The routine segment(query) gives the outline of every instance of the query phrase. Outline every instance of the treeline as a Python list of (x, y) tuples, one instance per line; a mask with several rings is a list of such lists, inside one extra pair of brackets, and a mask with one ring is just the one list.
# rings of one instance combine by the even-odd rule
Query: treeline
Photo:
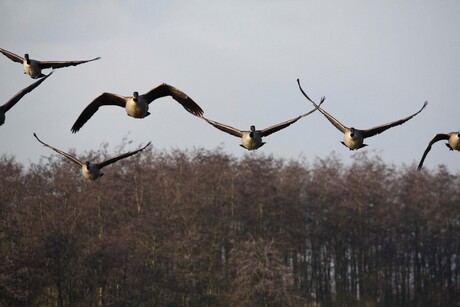
[[(25, 168), (10, 157), (0, 156), (0, 305), (9, 306), (454, 306), (460, 304), (460, 177), (450, 173), (442, 166), (433, 172), (416, 172), (415, 166), (399, 167), (385, 164), (378, 156), (369, 157), (365, 152), (356, 155), (350, 164), (344, 164), (333, 155), (311, 162), (283, 160), (256, 151), (238, 159), (218, 149), (211, 151), (201, 150), (160, 152), (148, 149), (140, 154), (104, 169), (105, 176), (94, 182), (84, 180), (78, 168), (56, 156)], [(101, 152), (90, 152), (86, 156), (94, 162), (109, 157), (105, 146)]]

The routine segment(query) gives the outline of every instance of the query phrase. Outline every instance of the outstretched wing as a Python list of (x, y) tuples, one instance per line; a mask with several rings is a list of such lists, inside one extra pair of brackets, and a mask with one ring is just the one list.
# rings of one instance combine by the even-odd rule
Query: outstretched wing
[(405, 118), (389, 123), (372, 128), (371, 129), (363, 130), (363, 136), (364, 138), (371, 137), (384, 131), (388, 129), (402, 124), (409, 120), (418, 114), (427, 106), (428, 102), (426, 101), (425, 101), (421, 109), (415, 113)]
[(68, 61), (39, 61), (40, 68), (44, 69), (49, 68), (51, 68), (56, 69), (70, 66), (74, 66), (85, 63), (97, 60), (101, 59), (99, 58), (101, 57), (97, 57), (89, 60)]
[(222, 124), (212, 120), (202, 117), (205, 120), (210, 124), (216, 128), (220, 130), (230, 134), (234, 136), (242, 138), (241, 137), (243, 136), (243, 132), (240, 130), (230, 126)]
[(67, 153), (49, 145), (40, 140), (36, 134), (37, 133), (33, 133), (34, 137), (43, 145), (46, 147), (47, 147), (64, 156), (74, 163), (80, 166), (82, 166), (84, 163), (79, 160), (71, 155)]
[(23, 63), (24, 59), (24, 58), (11, 52), (4, 49), (0, 48), (0, 52), (10, 59), (15, 62), (22, 63)]
[(273, 133), (285, 128), (294, 123), (301, 118), (307, 116), (320, 108), (320, 107), (325, 100), (325, 96), (324, 98), (323, 96), (319, 104), (320, 105), (313, 104), (316, 105), (314, 109), (304, 114), (292, 119), (279, 124), (275, 125), (272, 126), (262, 130), (261, 133), (262, 137), (267, 136)]
[(439, 133), (438, 135), (437, 133), (429, 143), (425, 151), (424, 152), (420, 162), (417, 168), (418, 171), (420, 171), (423, 165), (425, 159), (433, 144), (441, 140), (448, 140), (450, 136), (449, 134), (443, 133)]
[(175, 100), (181, 104), (186, 110), (196, 116), (202, 116), (204, 112), (199, 105), (194, 102), (189, 96), (177, 88), (173, 86), (169, 85), (163, 82), (162, 84), (154, 88), (148, 92), (142, 95), (149, 104), (156, 99), (167, 96), (171, 96)]
[(326, 98), (325, 97), (321, 97), (320, 103), (313, 109), (310, 111), (302, 115), (301, 116), (301, 117), (305, 117), (309, 115), (317, 110), (319, 109), (317, 108), (321, 108), (320, 107), (324, 102)]
[(121, 96), (116, 94), (110, 93), (105, 92), (93, 100), (82, 112), (74, 124), (71, 129), (72, 133), (75, 133), (80, 130), (83, 125), (96, 113), (100, 106), (111, 105), (119, 106), (125, 108), (126, 102), (127, 97)]
[[(348, 128), (328, 113), (325, 111), (317, 104), (312, 100), (309, 97), (303, 90), (300, 84), (299, 78), (298, 80), (297, 78), (298, 85), (300, 90), (305, 97), (323, 114), (336, 128), (343, 133), (345, 133), (348, 129)], [(322, 97), (320, 104), (325, 101), (325, 97)]]
[(150, 142), (142, 148), (134, 151), (132, 152), (128, 152), (124, 154), (114, 157), (103, 162), (97, 164), (100, 170), (101, 169), (106, 166), (116, 162), (117, 161), (128, 157), (136, 154), (142, 151), (152, 143)]
[(264, 137), (269, 135), (280, 130), (285, 128), (294, 123), (301, 118), (302, 118), (302, 115), (301, 115), (297, 117), (286, 121), (279, 124), (274, 125), (269, 127), (262, 130), (261, 131), (261, 136)]
[(25, 88), (20, 91), (2, 106), (0, 107), (5, 113), (10, 109), (25, 95), (30, 92), (38, 86), (47, 78), (53, 73), (53, 71), (47, 75), (46, 76), (31, 84)]

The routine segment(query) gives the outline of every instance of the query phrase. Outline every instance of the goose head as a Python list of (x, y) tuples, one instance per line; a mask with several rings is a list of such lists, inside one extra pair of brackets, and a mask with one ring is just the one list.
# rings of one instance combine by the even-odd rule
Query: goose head
[(85, 177), (91, 180), (95, 180), (98, 178), (103, 176), (103, 172), (102, 174), (99, 169), (96, 165), (92, 165), (89, 161), (86, 161), (84, 164), (86, 168), (86, 174), (84, 170), (83, 174), (84, 176)]
[(133, 99), (136, 103), (138, 100), (139, 95), (137, 91), (133, 92)]
[(351, 127), (350, 130), (350, 137), (353, 138), (354, 138), (355, 134), (355, 128)]
[(25, 59), (27, 64), (30, 64), (31, 60), (30, 62), (29, 54), (26, 53), (24, 56)]
[(250, 131), (249, 135), (252, 139), (254, 137), (255, 127), (256, 126), (252, 125), (250, 127)]

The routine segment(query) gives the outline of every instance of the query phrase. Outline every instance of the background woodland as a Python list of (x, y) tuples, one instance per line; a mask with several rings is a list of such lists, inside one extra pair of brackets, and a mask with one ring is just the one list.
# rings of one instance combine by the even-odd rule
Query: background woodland
[[(76, 166), (51, 153), (49, 158), (26, 167), (16, 162), (14, 157), (0, 156), (0, 305), (9, 306), (384, 306), (454, 306), (460, 304), (460, 178), (441, 165), (437, 170), (417, 172), (414, 166), (392, 166), (364, 151), (355, 155), (351, 163), (345, 164), (334, 155), (310, 162), (279, 159), (256, 152), (237, 159), (221, 150), (163, 151), (147, 148), (144, 152), (103, 169), (105, 176), (95, 182), (85, 180)], [(114, 155), (102, 144), (102, 151), (85, 153), (83, 157), (95, 162)], [(123, 152), (126, 146), (121, 145), (118, 151)]]

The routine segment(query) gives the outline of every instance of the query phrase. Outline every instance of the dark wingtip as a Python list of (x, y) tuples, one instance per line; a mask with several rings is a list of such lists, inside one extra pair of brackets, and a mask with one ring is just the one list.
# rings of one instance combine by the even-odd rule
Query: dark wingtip
[(197, 107), (193, 109), (186, 108), (187, 111), (196, 116), (199, 117), (203, 118), (204, 112), (197, 104)]
[(297, 79), (298, 86), (301, 92), (307, 99), (311, 101), (311, 100), (308, 96), (304, 91), (302, 87), (301, 86), (300, 81), (301, 80)]
[(149, 146), (151, 145), (151, 141), (150, 141), (140, 150), (143, 150)]
[(42, 144), (44, 145), (43, 141), (40, 140), (35, 132), (33, 134), (36, 139)]
[(302, 90), (300, 82), (300, 80), (301, 79), (297, 78), (297, 82), (300, 89)]

